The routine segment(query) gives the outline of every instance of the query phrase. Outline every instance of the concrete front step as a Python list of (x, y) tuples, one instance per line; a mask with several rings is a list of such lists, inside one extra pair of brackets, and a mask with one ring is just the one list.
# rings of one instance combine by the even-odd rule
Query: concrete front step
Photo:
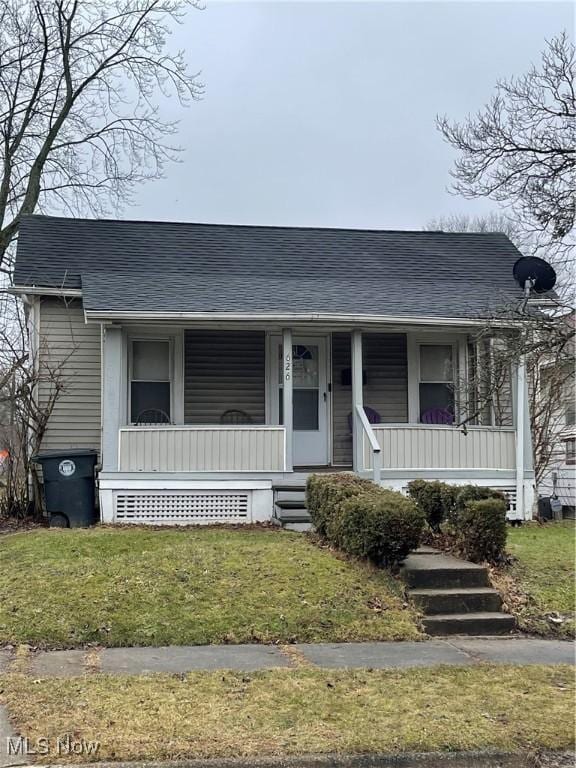
[(305, 500), (301, 499), (276, 499), (276, 506), (283, 510), (306, 510), (306, 505)]
[(458, 559), (449, 555), (439, 554), (411, 554), (405, 560), (401, 569), (401, 576), (410, 589), (449, 589), (483, 587), (490, 587), (487, 569), (482, 566)]
[(515, 628), (515, 621), (513, 616), (499, 612), (475, 612), (458, 614), (454, 613), (446, 614), (438, 614), (424, 617), (423, 623), (426, 633), (434, 636), (449, 635), (500, 635), (512, 632)]
[(310, 516), (306, 508), (305, 486), (296, 484), (285, 484), (273, 485), (275, 501), (275, 518), (285, 529), (296, 531), (303, 531), (310, 530), (311, 526), (311, 521)]
[(410, 596), (423, 613), (427, 615), (456, 613), (457, 614), (476, 612), (500, 612), (502, 601), (500, 595), (496, 589), (485, 587), (474, 587), (472, 588), (438, 589), (414, 589), (410, 591)]
[(299, 522), (287, 522), (283, 521), (281, 522), (283, 529), (290, 531), (302, 533), (303, 532), (307, 532), (312, 530), (312, 525), (309, 520), (306, 522), (303, 521)]
[(306, 510), (281, 510), (279, 514), (277, 514), (277, 518), (282, 524), (295, 523), (311, 523), (311, 519), (310, 516)]

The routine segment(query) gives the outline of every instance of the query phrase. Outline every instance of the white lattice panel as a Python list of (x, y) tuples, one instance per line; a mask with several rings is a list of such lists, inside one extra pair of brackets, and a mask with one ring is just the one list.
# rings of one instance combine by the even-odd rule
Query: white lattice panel
[(250, 492), (144, 491), (116, 492), (114, 502), (116, 523), (180, 524), (241, 523), (250, 522)]

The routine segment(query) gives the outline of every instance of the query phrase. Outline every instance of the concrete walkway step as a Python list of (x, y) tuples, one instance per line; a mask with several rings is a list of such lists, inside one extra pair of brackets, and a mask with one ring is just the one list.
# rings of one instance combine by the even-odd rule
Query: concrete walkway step
[(488, 636), (506, 634), (513, 631), (516, 625), (514, 617), (508, 614), (497, 612), (476, 612), (472, 613), (460, 613), (437, 614), (424, 617), (423, 624), (427, 634), (434, 636), (453, 635), (484, 635)]
[(512, 616), (502, 612), (502, 601), (498, 591), (491, 586), (487, 568), (429, 548), (422, 548), (406, 557), (401, 569), (401, 576), (407, 586), (407, 593), (424, 615), (423, 624), (425, 631), (431, 636), (452, 635), (499, 635), (508, 633), (515, 629), (515, 620)]
[(437, 588), (429, 589), (414, 589), (410, 590), (410, 596), (423, 613), (427, 615), (440, 614), (480, 612), (500, 612), (502, 601), (498, 591), (490, 587), (461, 588), (441, 589)]
[(480, 565), (461, 560), (453, 556), (442, 554), (410, 554), (405, 560), (401, 569), (401, 576), (410, 588), (444, 588), (448, 589), (461, 588), (486, 587), (490, 586), (487, 569)]

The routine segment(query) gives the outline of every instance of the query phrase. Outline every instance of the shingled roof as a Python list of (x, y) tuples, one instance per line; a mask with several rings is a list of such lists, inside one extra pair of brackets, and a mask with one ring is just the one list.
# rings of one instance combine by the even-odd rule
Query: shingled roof
[(311, 314), (464, 318), (479, 318), (517, 301), (521, 294), (512, 277), (512, 265), (521, 255), (504, 234), (491, 234), (391, 231), (224, 225), (111, 220), (93, 220), (34, 216), (23, 218), (19, 235), (15, 271), (15, 285), (57, 288), (81, 288), (86, 312), (120, 314), (135, 312), (162, 314), (196, 312), (274, 314)]

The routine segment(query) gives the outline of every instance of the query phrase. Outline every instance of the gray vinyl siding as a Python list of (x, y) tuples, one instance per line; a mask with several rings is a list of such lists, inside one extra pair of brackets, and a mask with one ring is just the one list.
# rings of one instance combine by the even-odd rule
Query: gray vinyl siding
[(349, 333), (333, 333), (332, 338), (332, 404), (333, 438), (333, 464), (338, 465), (352, 465), (352, 439), (349, 426), (349, 416), (351, 412), (352, 400), (351, 386), (342, 385), (342, 371), (351, 366), (351, 339)]
[[(405, 334), (363, 333), (363, 367), (366, 377), (366, 383), (363, 389), (364, 404), (378, 412), (383, 423), (403, 423), (408, 421), (407, 343)], [(349, 423), (349, 417), (352, 407), (351, 385), (342, 385), (342, 371), (351, 366), (351, 345), (350, 334), (335, 333), (332, 337), (333, 434), (333, 462), (337, 465), (350, 465), (352, 461), (352, 440)]]
[[(74, 448), (88, 448), (100, 450), (101, 438), (101, 342), (100, 325), (85, 325), (81, 300), (67, 301), (55, 298), (43, 298), (40, 303), (39, 318), (39, 355), (40, 371), (60, 371), (64, 388), (56, 402), (41, 445), (43, 450)], [(40, 405), (48, 403), (54, 386), (53, 377), (48, 373), (42, 377), (37, 391)]]
[(254, 424), (265, 424), (265, 373), (266, 365), (264, 332), (219, 330), (190, 330), (185, 333), (184, 355), (185, 359), (184, 402), (184, 419), (186, 424), (219, 424), (223, 413), (228, 410), (238, 410), (247, 413)]

